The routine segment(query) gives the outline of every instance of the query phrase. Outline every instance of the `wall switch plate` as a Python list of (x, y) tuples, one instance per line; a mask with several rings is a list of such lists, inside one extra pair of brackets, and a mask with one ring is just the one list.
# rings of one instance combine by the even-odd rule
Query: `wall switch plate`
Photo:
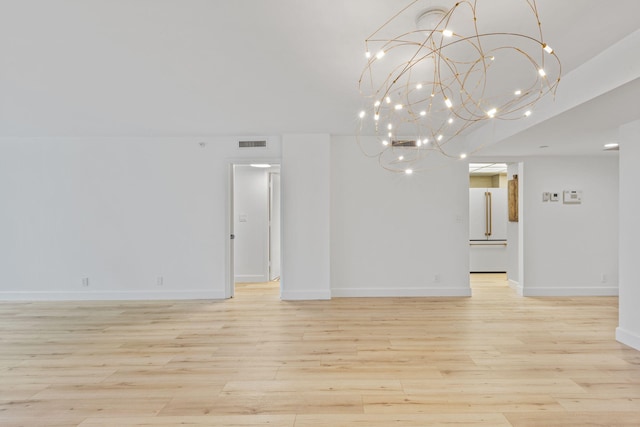
[(550, 196), (551, 196), (550, 192), (543, 192), (542, 195), (542, 201), (544, 202), (548, 202), (550, 200)]
[(550, 195), (550, 200), (553, 201), (559, 201), (559, 193), (555, 192), (552, 192)]

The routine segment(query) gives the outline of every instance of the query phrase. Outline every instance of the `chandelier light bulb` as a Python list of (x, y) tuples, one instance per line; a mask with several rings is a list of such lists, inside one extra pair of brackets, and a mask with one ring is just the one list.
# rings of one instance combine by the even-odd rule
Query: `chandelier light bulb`
[(364, 118), (366, 114), (365, 111), (360, 111), (359, 116), (360, 118)]
[(387, 129), (390, 130), (394, 127), (393, 126), (390, 122), (387, 126)]
[(464, 159), (468, 156), (467, 155), (466, 153), (462, 153), (461, 155), (460, 153), (460, 158), (463, 159)]
[[(358, 81), (358, 88), (366, 100), (362, 120), (373, 116), (373, 127), (358, 126), (357, 140), (364, 154), (369, 157), (378, 157), (381, 167), (392, 172), (405, 173), (409, 164), (413, 173), (436, 164), (428, 160), (434, 156), (454, 160), (473, 155), (481, 146), (462, 154), (454, 148), (458, 139), (475, 127), (490, 126), (486, 121), (502, 119), (526, 119), (543, 97), (555, 95), (562, 76), (562, 67), (555, 50), (545, 43), (536, 0), (510, 0), (518, 17), (517, 25), (487, 15), (499, 15), (499, 10), (491, 10), (491, 0), (455, 1), (445, 8), (433, 7), (432, 0), (412, 0), (411, 5), (392, 15), (365, 40), (364, 49), (368, 59)], [(398, 159), (399, 152), (389, 157), (380, 155), (389, 148), (405, 153), (415, 153), (401, 163)], [(376, 139), (367, 138), (370, 132), (375, 132)], [(519, 76), (511, 85), (509, 76)], [(417, 19), (410, 19), (412, 13), (418, 13)], [(423, 16), (429, 16), (432, 21), (426, 22)], [(477, 6), (485, 2), (487, 9)]]
[(386, 140), (383, 140), (382, 143), (384, 146), (388, 146), (389, 144), (390, 143)]
[(402, 155), (398, 157), (398, 160), (402, 161), (403, 159), (404, 161), (404, 155), (403, 157)]
[(371, 58), (371, 53), (370, 51), (366, 51), (365, 53), (365, 57), (368, 59)]
[(412, 169), (406, 169), (405, 172), (405, 174), (410, 175), (414, 172), (413, 171)]

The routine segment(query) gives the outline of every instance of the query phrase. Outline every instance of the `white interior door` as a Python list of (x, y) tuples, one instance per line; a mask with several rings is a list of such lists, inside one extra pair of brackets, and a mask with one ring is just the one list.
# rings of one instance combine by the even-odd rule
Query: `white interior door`
[(280, 173), (271, 173), (269, 176), (269, 258), (269, 281), (278, 280), (280, 277), (281, 256), (280, 243), (281, 230), (280, 199)]
[(234, 296), (235, 286), (235, 248), (234, 241), (235, 237), (234, 232), (234, 183), (235, 165), (230, 165), (229, 170), (228, 207), (227, 230), (228, 230), (227, 241), (228, 242), (227, 247), (227, 288), (225, 293), (227, 298), (231, 298)]

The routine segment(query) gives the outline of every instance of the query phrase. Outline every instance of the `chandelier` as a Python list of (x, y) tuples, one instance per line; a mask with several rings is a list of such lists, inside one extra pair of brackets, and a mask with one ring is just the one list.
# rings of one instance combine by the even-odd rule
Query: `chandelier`
[(464, 158), (490, 141), (464, 141), (469, 129), (483, 122), (498, 120), (516, 120), (530, 116), (536, 103), (547, 94), (555, 95), (561, 72), (561, 64), (552, 47), (545, 42), (535, 0), (515, 0), (505, 3), (509, 10), (496, 9), (491, 0), (459, 0), (450, 9), (432, 6), (433, 0), (414, 0), (388, 20), (365, 40), (367, 61), (358, 83), (365, 107), (359, 113), (358, 143), (367, 156), (377, 158), (381, 166), (390, 171), (408, 173), (427, 168), (432, 157)]

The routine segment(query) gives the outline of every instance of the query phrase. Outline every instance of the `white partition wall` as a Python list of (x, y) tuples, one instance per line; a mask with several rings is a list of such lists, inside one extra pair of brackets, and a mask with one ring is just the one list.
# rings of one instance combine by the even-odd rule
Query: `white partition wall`
[(327, 299), (331, 298), (330, 274), (330, 137), (326, 134), (283, 135), (282, 142), (282, 168), (281, 177), (283, 238), (282, 242), (281, 297), (286, 300), (311, 299)]
[[(618, 161), (616, 157), (583, 157), (567, 156), (530, 158), (525, 160), (525, 171), (521, 185), (523, 189), (523, 206), (521, 218), (524, 229), (522, 252), (524, 258), (520, 275), (525, 296), (581, 296), (618, 295)], [(582, 191), (582, 203), (570, 204), (564, 202), (562, 193), (566, 190)], [(558, 200), (543, 201), (544, 192), (559, 193)]]
[(620, 233), (619, 280), (619, 326), (616, 331), (616, 338), (623, 343), (640, 350), (640, 311), (637, 306), (640, 301), (640, 289), (638, 277), (638, 260), (640, 260), (640, 221), (640, 194), (637, 189), (640, 182), (640, 169), (637, 165), (640, 161), (640, 121), (636, 121), (621, 127), (620, 132), (620, 198), (619, 229)]
[(163, 299), (224, 298), (225, 294), (226, 272), (228, 170), (229, 159), (280, 158), (280, 140), (270, 137), (267, 149), (239, 149), (237, 138), (82, 138), (62, 139), (30, 138), (0, 139), (0, 288), (0, 300)]
[(401, 296), (470, 296), (469, 275), (469, 225), (468, 214), (469, 192), (468, 163), (461, 161), (448, 161), (439, 168), (410, 175), (392, 173), (382, 169), (375, 158), (368, 158), (359, 150), (355, 137), (332, 137), (331, 256), (332, 295), (348, 297)]

